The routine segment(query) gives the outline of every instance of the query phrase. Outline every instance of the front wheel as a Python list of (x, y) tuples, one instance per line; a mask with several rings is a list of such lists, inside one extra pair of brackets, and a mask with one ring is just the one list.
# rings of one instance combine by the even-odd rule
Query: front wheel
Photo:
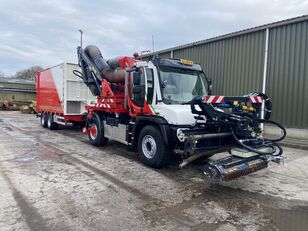
[(153, 126), (145, 126), (141, 131), (138, 138), (138, 152), (143, 163), (147, 165), (155, 168), (159, 168), (167, 165), (170, 158), (170, 155), (168, 147), (164, 144), (163, 138), (159, 129)]
[(88, 135), (90, 143), (96, 146), (103, 146), (107, 144), (108, 143), (108, 139), (104, 137), (104, 131), (102, 122), (99, 120), (97, 116), (93, 116), (91, 123), (89, 124), (88, 131)]

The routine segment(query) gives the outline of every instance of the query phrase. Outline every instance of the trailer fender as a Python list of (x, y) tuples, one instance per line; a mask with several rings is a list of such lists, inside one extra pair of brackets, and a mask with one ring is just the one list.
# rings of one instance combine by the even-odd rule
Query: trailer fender
[(139, 133), (144, 126), (148, 125), (152, 125), (157, 126), (160, 130), (165, 144), (169, 144), (170, 138), (169, 140), (170, 134), (170, 128), (168, 123), (164, 118), (156, 116), (139, 116), (136, 120), (134, 125), (132, 129), (132, 133), (134, 137), (134, 142), (136, 145), (136, 141), (137, 143)]

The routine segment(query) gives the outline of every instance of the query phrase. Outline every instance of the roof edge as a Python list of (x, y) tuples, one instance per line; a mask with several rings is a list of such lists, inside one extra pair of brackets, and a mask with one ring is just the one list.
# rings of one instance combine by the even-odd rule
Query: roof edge
[(264, 30), (268, 28), (269, 29), (281, 26), (288, 25), (308, 20), (308, 15), (304, 15), (292, 18), (291, 18), (262, 25), (233, 32), (222, 35), (217, 36), (210, 38), (189, 43), (165, 49), (164, 49), (150, 53), (144, 54), (143, 57), (147, 57), (156, 54), (164, 53), (185, 48), (191, 47), (208, 43), (225, 39), (233, 37), (242, 35), (256, 32)]

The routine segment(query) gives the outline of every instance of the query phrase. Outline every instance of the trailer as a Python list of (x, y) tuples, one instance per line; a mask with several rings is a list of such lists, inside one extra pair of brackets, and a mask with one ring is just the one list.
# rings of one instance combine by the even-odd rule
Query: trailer
[[(156, 57), (149, 61), (144, 61), (137, 57), (123, 56), (107, 60), (104, 59), (99, 49), (94, 44), (85, 48), (77, 47), (78, 63), (82, 71), (74, 72), (85, 84), (97, 98), (95, 104), (86, 106), (86, 121), (83, 131), (88, 137), (91, 144), (98, 146), (107, 145), (109, 139), (118, 141), (137, 151), (141, 159), (146, 165), (157, 168), (167, 165), (171, 155), (176, 154), (183, 158), (180, 168), (198, 158), (207, 157), (227, 149), (231, 155), (214, 161), (209, 160), (204, 167), (204, 174), (215, 180), (230, 180), (268, 167), (270, 161), (282, 163), (284, 159), (282, 155), (283, 151), (278, 142), (284, 139), (287, 131), (279, 123), (270, 120), (272, 106), (269, 97), (262, 93), (252, 93), (242, 96), (212, 95), (212, 82), (205, 74), (200, 65), (185, 59), (160, 59)], [(265, 122), (277, 126), (282, 130), (281, 137), (274, 139), (265, 139), (262, 134), (262, 126)]]
[(87, 112), (85, 108), (88, 105), (93, 105), (97, 99), (92, 95), (90, 90), (84, 85), (82, 80), (75, 77), (73, 73), (74, 70), (79, 70), (78, 65), (70, 63), (63, 63), (58, 65), (45, 69), (36, 73), (36, 83), (37, 115), (41, 118), (40, 122), (43, 127), (48, 128), (52, 130), (57, 129), (58, 125), (70, 125), (81, 124), (85, 121)]

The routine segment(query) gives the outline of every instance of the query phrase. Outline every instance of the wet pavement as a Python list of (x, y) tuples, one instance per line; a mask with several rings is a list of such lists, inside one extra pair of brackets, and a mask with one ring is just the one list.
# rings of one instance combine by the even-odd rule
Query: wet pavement
[(194, 164), (178, 170), (176, 158), (169, 167), (159, 170), (152, 169), (143, 165), (135, 153), (127, 150), (125, 146), (111, 141), (108, 146), (99, 148), (91, 146), (78, 128), (62, 128), (56, 131), (52, 131), (42, 128), (34, 115), (24, 115), (17, 112), (0, 112), (0, 230), (229, 230), (308, 230), (308, 150), (285, 147), (286, 164), (282, 166), (271, 164), (269, 168), (228, 183), (212, 183), (202, 175), (202, 165)]

